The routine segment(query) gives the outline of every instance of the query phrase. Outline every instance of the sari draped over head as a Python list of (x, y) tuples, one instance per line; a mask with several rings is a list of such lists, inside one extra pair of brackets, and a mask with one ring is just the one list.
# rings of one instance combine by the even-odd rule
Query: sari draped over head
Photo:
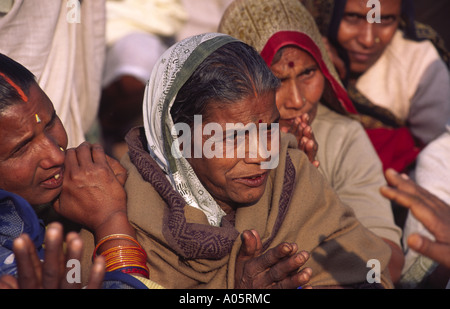
[[(380, 287), (366, 282), (367, 263), (371, 258), (380, 261), (381, 281), (382, 287), (393, 287), (386, 269), (390, 255), (389, 247), (380, 239), (366, 229), (355, 217), (353, 211), (342, 203), (327, 182), (299, 149), (295, 137), (287, 134), (281, 138), (279, 165), (269, 173), (264, 194), (257, 203), (238, 208), (233, 212), (221, 217), (218, 225), (211, 224), (209, 207), (215, 207), (211, 200), (201, 200), (207, 192), (199, 193), (195, 172), (181, 159), (171, 153), (171, 145), (175, 140), (170, 112), (170, 107), (179, 90), (205, 58), (224, 45), (238, 40), (222, 34), (206, 34), (188, 38), (178, 43), (165, 52), (159, 60), (146, 89), (143, 108), (146, 128), (136, 128), (130, 131), (126, 138), (129, 151), (120, 162), (129, 171), (125, 187), (128, 199), (128, 218), (136, 230), (137, 239), (147, 252), (151, 280), (166, 288), (233, 288), (235, 283), (235, 264), (241, 244), (239, 234), (246, 230), (254, 229), (260, 234), (263, 252), (285, 241), (297, 243), (301, 249), (310, 252), (311, 256), (306, 265), (313, 269), (313, 277), (309, 283), (314, 286), (335, 285)], [(183, 189), (191, 192), (182, 192), (177, 183), (186, 179), (187, 184)], [(88, 250), (93, 246), (92, 240), (86, 241)]]
[[(389, 110), (373, 103), (353, 85), (348, 83), (344, 80), (348, 93), (358, 113), (360, 121), (366, 130), (383, 164), (384, 170), (390, 167), (402, 172), (414, 163), (423, 145), (413, 137), (406, 121), (396, 116)], [(348, 73), (349, 63), (347, 54), (340, 46), (337, 41), (338, 30), (343, 16), (347, 0), (300, 0), (314, 18), (322, 35), (327, 38), (336, 48), (339, 55), (346, 64)], [(402, 9), (399, 27), (406, 39), (418, 42), (429, 40), (434, 46), (445, 64), (450, 68), (450, 53), (446, 50), (445, 43), (436, 31), (430, 27), (414, 20), (414, 9), (412, 0), (402, 0)]]
[(356, 114), (356, 110), (347, 94), (327, 53), (316, 24), (309, 12), (296, 0), (243, 1), (237, 0), (230, 5), (225, 12), (219, 25), (219, 32), (228, 34), (252, 46), (258, 51), (270, 68), (273, 58), (280, 49), (286, 46), (296, 46), (306, 51), (313, 57), (330, 86), (337, 101), (330, 100), (330, 102), (324, 101), (323, 103), (333, 110), (341, 114)]
[[(225, 214), (197, 178), (192, 168), (185, 158), (181, 157), (177, 160), (173, 157), (172, 146), (178, 137), (177, 132), (173, 131), (174, 126), (170, 111), (177, 93), (199, 64), (213, 51), (234, 39), (220, 34), (210, 34), (203, 36), (197, 36), (189, 40), (184, 40), (179, 44), (172, 47), (163, 59), (156, 64), (145, 91), (143, 106), (143, 116), (149, 151), (151, 155), (163, 170), (174, 187), (183, 197), (188, 205), (201, 209), (206, 215), (211, 225), (218, 226), (222, 218)], [(208, 48), (198, 48), (204, 41)], [(184, 66), (189, 66), (189, 71), (181, 70)], [(197, 52), (194, 57), (190, 57), (192, 53), (197, 48)]]

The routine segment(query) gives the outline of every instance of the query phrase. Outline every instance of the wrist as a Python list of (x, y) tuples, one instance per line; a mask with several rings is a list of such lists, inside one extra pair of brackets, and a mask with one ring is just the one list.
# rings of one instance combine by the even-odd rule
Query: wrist
[[(147, 266), (147, 255), (145, 251), (136, 239), (126, 234), (111, 234), (99, 240), (93, 253), (93, 259), (99, 254), (105, 258), (105, 264), (107, 272), (119, 271), (123, 273), (149, 278), (149, 270)], [(128, 245), (116, 244), (119, 240), (123, 242), (128, 242)], [(106, 245), (108, 245), (108, 249), (105, 249)], [(114, 243), (114, 245), (110, 244)]]
[(138, 276), (149, 277), (149, 270), (147, 266), (147, 255), (145, 251), (136, 239), (136, 234), (134, 229), (129, 222), (126, 213), (122, 212), (118, 212), (113, 214), (99, 226), (95, 230), (95, 240), (96, 246), (93, 254), (93, 258), (98, 255), (102, 255), (105, 259), (106, 267), (107, 272), (117, 271)]
[(95, 241), (96, 243), (101, 239), (109, 235), (114, 234), (126, 234), (134, 238), (135, 238), (135, 231), (129, 222), (126, 212), (122, 211), (118, 211), (111, 214), (100, 224), (92, 231), (95, 237)]

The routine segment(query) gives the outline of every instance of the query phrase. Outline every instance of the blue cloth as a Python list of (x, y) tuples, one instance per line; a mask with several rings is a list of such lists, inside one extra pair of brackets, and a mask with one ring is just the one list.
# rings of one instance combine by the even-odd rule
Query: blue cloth
[(148, 289), (142, 282), (129, 274), (125, 274), (119, 271), (115, 271), (111, 272), (107, 272), (104, 278), (102, 288), (105, 289)]
[[(17, 266), (12, 249), (14, 239), (24, 233), (28, 234), (37, 249), (39, 258), (43, 261), (44, 255), (43, 245), (45, 234), (45, 226), (43, 221), (38, 218), (34, 210), (26, 200), (15, 194), (0, 189), (0, 276), (5, 275), (10, 275), (17, 276)], [(147, 287), (141, 282), (130, 275), (117, 272), (106, 273), (102, 287), (105, 289), (146, 289)]]
[(0, 189), (0, 276), (5, 274), (16, 275), (17, 269), (12, 249), (14, 239), (23, 233), (27, 233), (37, 249), (39, 258), (43, 259), (43, 250), (42, 246), (45, 234), (45, 227), (42, 220), (39, 220), (35, 212), (29, 203), (24, 199), (17, 195)]

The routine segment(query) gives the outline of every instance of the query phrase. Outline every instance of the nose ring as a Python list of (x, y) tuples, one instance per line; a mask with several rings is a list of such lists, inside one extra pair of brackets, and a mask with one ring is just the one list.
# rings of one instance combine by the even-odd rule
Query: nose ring
[(378, 37), (376, 37), (374, 41), (376, 42), (374, 43), (378, 43), (377, 44), (381, 42), (381, 39)]

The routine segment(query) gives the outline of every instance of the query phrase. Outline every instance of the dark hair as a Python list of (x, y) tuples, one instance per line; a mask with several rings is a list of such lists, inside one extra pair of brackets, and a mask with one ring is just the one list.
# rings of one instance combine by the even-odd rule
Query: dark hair
[(171, 114), (174, 124), (182, 122), (192, 125), (194, 121), (194, 115), (204, 115), (208, 104), (212, 102), (230, 104), (234, 102), (266, 93), (270, 91), (275, 91), (280, 85), (279, 79), (274, 76), (261, 57), (253, 47), (241, 42), (232, 42), (221, 47), (206, 58), (198, 67), (179, 91), (171, 110)]
[(27, 97), (30, 85), (35, 82), (35, 76), (27, 69), (24, 66), (5, 55), (0, 53), (0, 112), (2, 111), (7, 107), (24, 101), (23, 95), (19, 92), (22, 91)]

